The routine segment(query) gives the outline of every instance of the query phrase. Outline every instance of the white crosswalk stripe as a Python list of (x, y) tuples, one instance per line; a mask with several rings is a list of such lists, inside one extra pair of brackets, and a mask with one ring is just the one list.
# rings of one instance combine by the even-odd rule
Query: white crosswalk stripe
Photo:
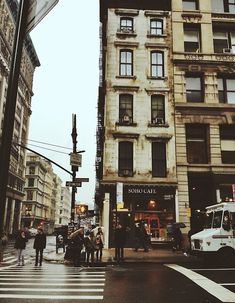
[(31, 264), (23, 267), (16, 267), (6, 268), (0, 271), (0, 301), (10, 299), (26, 299), (43, 300), (65, 300), (103, 300), (105, 283), (105, 272), (101, 269), (84, 268), (84, 269), (63, 266), (59, 268), (56, 266), (54, 271), (52, 266), (34, 267)]

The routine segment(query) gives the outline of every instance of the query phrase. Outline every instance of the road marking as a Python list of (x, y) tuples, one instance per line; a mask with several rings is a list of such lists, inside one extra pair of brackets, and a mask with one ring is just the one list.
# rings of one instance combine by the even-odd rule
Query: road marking
[(58, 299), (65, 300), (103, 300), (103, 296), (95, 295), (54, 295), (38, 295), (28, 294), (30, 295), (22, 294), (0, 294), (0, 298), (5, 298), (12, 299), (10, 298), (19, 299), (45, 299), (60, 300)]
[[(65, 283), (44, 283), (40, 282), (40, 286), (103, 286), (106, 284), (104, 283)], [(24, 282), (26, 283), (17, 282), (13, 282), (3, 283), (5, 282), (0, 283), (0, 287), (2, 285), (12, 285), (27, 286), (29, 285), (36, 286), (34, 285), (38, 286), (38, 281), (34, 283)]]
[(34, 278), (34, 277), (38, 277), (42, 278), (46, 275), (51, 277), (52, 279), (55, 275), (55, 277), (80, 277), (78, 276), (87, 277), (103, 277), (106, 275), (102, 274), (83, 274), (79, 273), (69, 274), (49, 274), (45, 272), (37, 273), (28, 274), (24, 273), (7, 273), (7, 272), (3, 274), (1, 272), (0, 277), (5, 277), (7, 274), (8, 278), (9, 276), (20, 277), (18, 276), (26, 277), (28, 276)]
[(0, 288), (0, 292), (7, 291), (19, 291), (36, 292), (40, 291), (38, 292), (101, 292), (105, 291), (103, 289), (95, 288), (73, 288), (75, 289), (67, 288), (31, 288)]
[(223, 302), (235, 302), (235, 293), (234, 293), (220, 285), (209, 279), (193, 271), (183, 267), (176, 264), (166, 264), (164, 265), (179, 272), (188, 278), (201, 287), (209, 293), (218, 299)]
[[(105, 278), (86, 278), (82, 277), (72, 278), (68, 278), (68, 280), (65, 276), (64, 278), (53, 278), (54, 281), (65, 281), (63, 280), (70, 281), (105, 281)], [(51, 281), (51, 278), (38, 277), (34, 277), (34, 279), (30, 278), (7, 278), (3, 277), (5, 278), (0, 278), (0, 281), (32, 281), (34, 280), (39, 282), (39, 281), (43, 280), (47, 280)]]
[(235, 285), (235, 283), (218, 283), (221, 285), (230, 286), (228, 285), (233, 286)]
[(235, 268), (211, 268), (205, 269), (207, 268), (200, 269), (197, 268), (193, 269), (190, 270), (194, 271), (234, 271), (235, 269)]

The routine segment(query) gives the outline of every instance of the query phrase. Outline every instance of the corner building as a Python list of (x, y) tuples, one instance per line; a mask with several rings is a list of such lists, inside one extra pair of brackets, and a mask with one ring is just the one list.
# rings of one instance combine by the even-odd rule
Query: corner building
[(109, 246), (113, 246), (113, 231), (116, 223), (120, 222), (130, 229), (127, 245), (133, 245), (135, 223), (143, 220), (147, 222), (149, 230), (152, 235), (152, 241), (161, 241), (167, 238), (167, 224), (178, 220), (177, 182), (176, 173), (174, 115), (174, 106), (172, 90), (173, 84), (172, 53), (171, 5), (170, 1), (107, 1), (100, 1), (101, 46), (100, 69), (100, 81), (98, 107), (97, 152), (96, 170), (97, 174), (96, 203), (99, 208), (101, 223), (105, 228)]

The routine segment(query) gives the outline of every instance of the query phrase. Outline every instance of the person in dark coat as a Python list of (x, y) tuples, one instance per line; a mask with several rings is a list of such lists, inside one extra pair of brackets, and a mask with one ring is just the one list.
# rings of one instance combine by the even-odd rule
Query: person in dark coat
[(115, 252), (115, 259), (118, 263), (119, 262), (124, 260), (124, 247), (126, 240), (126, 231), (124, 227), (120, 224), (118, 224), (115, 230), (114, 234)]
[(81, 253), (84, 243), (84, 232), (83, 228), (81, 228), (79, 229), (70, 235), (69, 244), (72, 249), (72, 254), (74, 266), (77, 267), (81, 266)]
[(38, 262), (40, 267), (42, 264), (43, 255), (43, 251), (46, 247), (46, 236), (41, 227), (40, 228), (39, 226), (37, 235), (35, 237), (34, 243), (33, 247), (36, 251), (35, 266), (39, 265), (38, 264)]
[(182, 238), (182, 234), (180, 228), (181, 227), (175, 226), (173, 229), (173, 245), (172, 249), (173, 251), (180, 250), (181, 250)]
[(17, 250), (17, 254), (18, 266), (20, 266), (20, 265), (24, 266), (24, 259), (26, 244), (27, 241), (28, 243), (28, 239), (25, 234), (24, 230), (20, 230), (20, 231), (16, 236), (16, 238), (14, 248), (18, 249)]
[(90, 256), (91, 258), (91, 266), (93, 266), (94, 262), (95, 245), (94, 238), (94, 233), (92, 232), (87, 231), (84, 238), (84, 244), (86, 252), (86, 261), (88, 266), (89, 266)]

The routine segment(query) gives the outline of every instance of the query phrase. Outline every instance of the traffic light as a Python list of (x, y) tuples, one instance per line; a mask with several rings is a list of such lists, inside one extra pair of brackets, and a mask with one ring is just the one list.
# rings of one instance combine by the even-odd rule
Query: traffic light
[(88, 212), (88, 205), (82, 204), (78, 205), (76, 205), (76, 214), (79, 215), (86, 215)]

